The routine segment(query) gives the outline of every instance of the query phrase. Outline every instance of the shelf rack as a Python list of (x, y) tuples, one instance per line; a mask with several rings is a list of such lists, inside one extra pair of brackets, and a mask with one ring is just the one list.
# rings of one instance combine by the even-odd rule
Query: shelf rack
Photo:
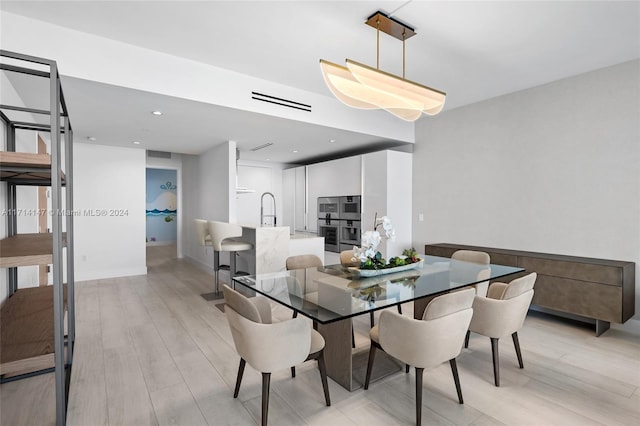
[[(57, 63), (50, 60), (4, 50), (0, 50), (0, 71), (7, 73), (18, 73), (36, 79), (48, 79), (47, 89), (41, 95), (48, 96), (49, 109), (45, 110), (19, 105), (0, 104), (0, 118), (5, 126), (6, 150), (0, 153), (0, 180), (7, 184), (6, 214), (7, 224), (7, 237), (0, 240), (0, 267), (7, 269), (9, 297), (1, 305), (0, 380), (6, 382), (53, 371), (55, 376), (56, 425), (63, 426), (66, 421), (66, 411), (75, 337), (73, 214), (64, 214), (73, 211), (73, 133), (61, 86)], [(51, 188), (51, 208), (52, 232), (40, 234), (17, 234), (18, 209), (15, 188), (22, 185), (35, 186), (47, 186)], [(50, 133), (50, 155), (16, 152), (16, 130), (23, 130)], [(52, 265), (53, 285), (18, 289), (18, 266)], [(64, 140), (65, 175), (62, 171), (62, 144)], [(49, 116), (48, 125), (38, 121), (35, 117)], [(34, 119), (30, 121), (9, 117), (17, 115)], [(63, 186), (66, 194), (64, 207), (61, 199)], [(66, 261), (66, 285), (62, 280)], [(66, 221), (66, 233), (63, 232), (63, 217)], [(67, 317), (67, 329), (65, 333), (65, 310)], [(66, 259), (62, 251), (66, 245)]]

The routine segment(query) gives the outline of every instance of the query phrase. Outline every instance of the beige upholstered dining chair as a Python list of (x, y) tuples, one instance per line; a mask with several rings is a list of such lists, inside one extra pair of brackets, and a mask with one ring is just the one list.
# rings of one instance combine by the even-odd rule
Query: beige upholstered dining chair
[(262, 425), (267, 425), (271, 373), (312, 359), (317, 360), (323, 387), (326, 406), (331, 405), (324, 359), (324, 350), (325, 342), (322, 336), (310, 327), (308, 322), (300, 317), (277, 323), (272, 323), (270, 302), (265, 298), (257, 297), (249, 298), (223, 284), (223, 291), (226, 304), (225, 312), (231, 331), (236, 350), (240, 356), (240, 361), (234, 393), (234, 399), (238, 396), (246, 363), (262, 373)]
[[(290, 256), (286, 259), (286, 270), (301, 269), (319, 267), (323, 267), (323, 261), (318, 256), (311, 254), (306, 254), (302, 255), (298, 255)], [(297, 318), (297, 313), (295, 310), (293, 313), (293, 318)], [(305, 299), (311, 295), (305, 291)], [(316, 293), (315, 298), (317, 301), (317, 291), (312, 293)], [(292, 372), (294, 372), (294, 368), (292, 368)], [(315, 297), (311, 297), (312, 299)]]
[(289, 256), (286, 260), (286, 270), (309, 268), (316, 267), (323, 267), (323, 262), (318, 256), (311, 254), (305, 254), (303, 255), (299, 255)]
[(352, 250), (345, 250), (340, 252), (340, 261), (342, 266), (347, 267), (351, 267), (358, 266), (360, 265), (360, 261), (354, 257), (354, 251)]
[(371, 345), (364, 387), (368, 390), (376, 349), (381, 349), (388, 354), (404, 363), (415, 367), (416, 377), (416, 424), (421, 425), (422, 389), (423, 370), (435, 367), (446, 361), (449, 361), (455, 384), (459, 403), (464, 404), (456, 363), (456, 358), (461, 351), (463, 340), (473, 314), (472, 306), (476, 290), (469, 288), (439, 296), (430, 301), (424, 312), (422, 321), (400, 315), (391, 311), (382, 312), (378, 325), (370, 330)]
[[(496, 282), (492, 283), (488, 290), (487, 297), (475, 297), (473, 305), (474, 311), (469, 330), (485, 336), (490, 337), (492, 350), (495, 386), (500, 386), (499, 363), (498, 345), (499, 339), (511, 334), (520, 368), (524, 368), (517, 332), (522, 328), (529, 307), (534, 294), (533, 288), (538, 274), (534, 272), (520, 278), (515, 279), (508, 284)], [(468, 337), (469, 331), (465, 340), (465, 347), (468, 347)]]
[[(488, 253), (480, 251), (464, 250), (458, 250), (452, 254), (451, 259), (460, 261), (469, 262), (488, 267), (490, 263), (490, 257)], [(489, 285), (489, 281), (485, 281), (471, 286), (476, 289), (476, 294), (479, 296), (486, 297), (487, 291)], [(489, 269), (483, 269), (478, 272), (478, 278), (482, 280), (483, 275), (489, 277)], [(455, 281), (455, 277), (451, 279)], [(455, 267), (452, 264), (452, 269)]]

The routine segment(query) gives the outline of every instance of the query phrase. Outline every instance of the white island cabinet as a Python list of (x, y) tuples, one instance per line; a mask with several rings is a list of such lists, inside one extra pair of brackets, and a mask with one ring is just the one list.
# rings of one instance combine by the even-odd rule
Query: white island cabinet
[(313, 254), (319, 256), (324, 261), (324, 238), (318, 237), (314, 234), (306, 233), (296, 233), (290, 236), (290, 228), (286, 226), (276, 227), (247, 224), (241, 224), (243, 231), (242, 239), (254, 245), (253, 249), (237, 253), (237, 270), (251, 274), (257, 274), (282, 271), (286, 269), (286, 260), (288, 256), (307, 254)]
[(290, 228), (286, 226), (273, 227), (269, 226), (261, 226), (257, 224), (241, 224), (243, 230), (242, 239), (254, 245), (253, 249), (238, 253), (237, 269), (252, 274), (256, 274), (281, 271), (285, 269), (285, 263), (289, 252), (290, 232)]

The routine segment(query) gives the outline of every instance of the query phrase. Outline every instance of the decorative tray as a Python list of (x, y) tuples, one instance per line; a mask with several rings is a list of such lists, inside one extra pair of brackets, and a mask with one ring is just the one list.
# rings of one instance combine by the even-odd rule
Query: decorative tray
[(351, 267), (347, 268), (354, 274), (354, 277), (360, 277), (364, 278), (371, 277), (405, 271), (407, 270), (414, 269), (422, 268), (425, 259), (421, 259), (420, 261), (406, 265), (398, 266), (390, 268), (376, 269), (361, 269), (357, 267)]

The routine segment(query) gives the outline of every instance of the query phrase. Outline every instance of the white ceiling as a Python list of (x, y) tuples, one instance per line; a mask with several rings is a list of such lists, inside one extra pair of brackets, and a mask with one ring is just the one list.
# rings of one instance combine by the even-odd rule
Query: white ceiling
[[(407, 78), (447, 92), (446, 110), (640, 57), (640, 3), (636, 1), (537, 2), (509, 1), (439, 2), (407, 1), (289, 1), (200, 1), (104, 2), (82, 1), (1, 1), (0, 9), (62, 26), (186, 58), (329, 96), (317, 65), (320, 58), (339, 63), (348, 58), (375, 66), (375, 31), (362, 22), (376, 10), (390, 12), (416, 29), (417, 35), (406, 42)], [(100, 137), (98, 143), (130, 144), (132, 140), (146, 136), (147, 148), (177, 152), (196, 153), (225, 140), (237, 140), (244, 159), (298, 162), (340, 151), (358, 149), (371, 144), (385, 142), (371, 136), (333, 129), (76, 79), (66, 78), (64, 87), (76, 135)], [(380, 69), (401, 75), (401, 42), (382, 34)], [(176, 112), (160, 118), (147, 114), (152, 108)], [(253, 153), (248, 149), (272, 141), (277, 142), (273, 147)], [(138, 108), (147, 115), (137, 115)]]

